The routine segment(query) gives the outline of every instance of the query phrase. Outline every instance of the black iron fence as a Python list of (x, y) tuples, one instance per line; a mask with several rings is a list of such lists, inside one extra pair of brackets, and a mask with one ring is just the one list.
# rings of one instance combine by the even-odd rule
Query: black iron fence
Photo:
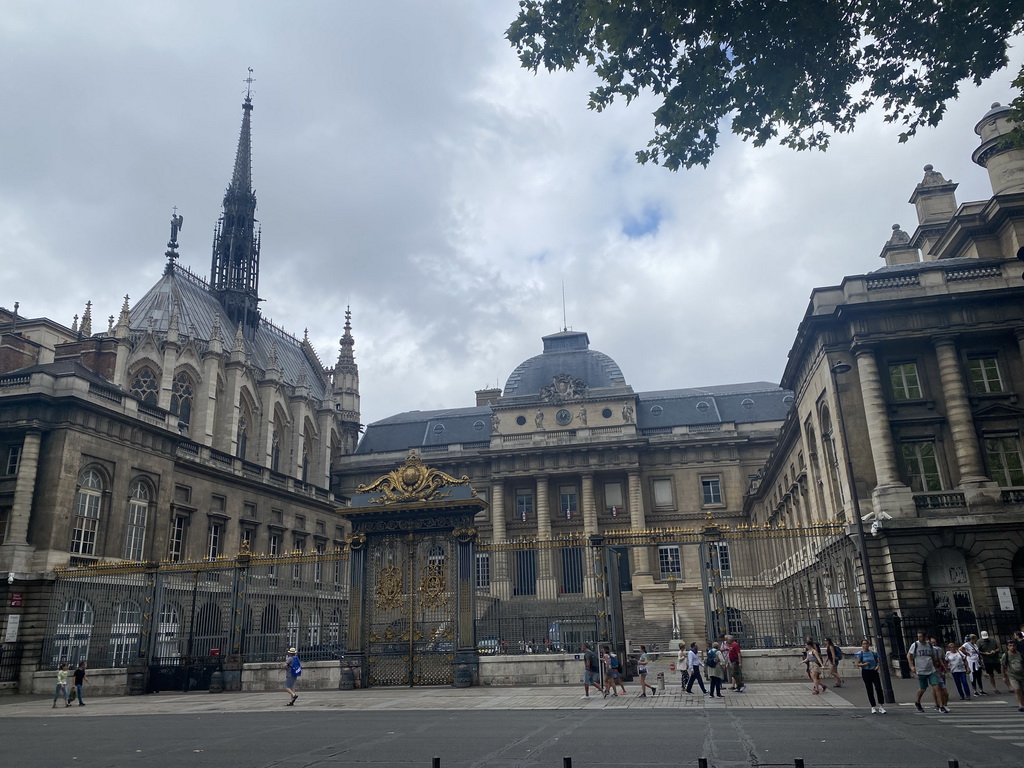
[(19, 678), (22, 656), (22, 645), (19, 643), (0, 643), (0, 682), (8, 682), (17, 681)]

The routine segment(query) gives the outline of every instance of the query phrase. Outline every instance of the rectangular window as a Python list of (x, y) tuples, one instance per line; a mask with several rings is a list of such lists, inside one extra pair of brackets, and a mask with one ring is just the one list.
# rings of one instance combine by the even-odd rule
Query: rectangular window
[(515, 570), (514, 595), (536, 595), (537, 589), (536, 581), (537, 573), (536, 550), (517, 550), (515, 554)]
[(729, 550), (729, 546), (727, 542), (720, 541), (710, 543), (709, 550), (712, 564), (712, 568), (717, 568), (722, 578), (731, 578), (731, 560)]
[(1015, 487), (1024, 486), (1024, 468), (1022, 468), (1022, 461), (1020, 441), (1018, 435), (1003, 435), (1005, 436), (986, 437), (984, 441), (990, 476), (1000, 487)]
[(533, 518), (534, 510), (534, 499), (532, 490), (516, 490), (516, 518), (522, 521), (526, 521)]
[(999, 370), (998, 361), (995, 356), (977, 356), (968, 359), (968, 370), (972, 391), (981, 394), (1003, 392), (1004, 389)]
[(619, 482), (604, 483), (604, 502), (605, 510), (610, 513), (615, 510), (613, 514), (616, 516), (624, 510), (622, 484)]
[(226, 509), (226, 497), (218, 495), (213, 495), (211, 498), (211, 512), (224, 514)]
[(123, 558), (129, 560), (141, 560), (143, 556), (143, 551), (147, 520), (148, 506), (145, 502), (133, 499), (129, 504), (127, 514), (124, 550)]
[(255, 537), (255, 530), (251, 528), (242, 528), (241, 541), (242, 545), (251, 551)]
[(222, 524), (218, 522), (211, 522), (209, 526), (208, 545), (208, 559), (214, 559), (220, 556), (222, 547)]
[(189, 504), (191, 499), (191, 487), (182, 485), (176, 485), (174, 491), (174, 501), (180, 503), (185, 504)]
[(702, 502), (704, 506), (715, 505), (719, 505), (723, 503), (723, 499), (720, 478), (716, 476), (714, 477), (705, 477), (701, 478), (702, 494)]
[(294, 526), (296, 530), (305, 531), (306, 520), (304, 516), (298, 516), (298, 514), (295, 518), (295, 524)]
[[(304, 536), (295, 536), (293, 540), (294, 544), (293, 551), (297, 553), (301, 553), (304, 551), (306, 544), (306, 540)], [(298, 582), (302, 580), (302, 562), (294, 562), (292, 570), (292, 577), (294, 581)], [(295, 518), (298, 520), (301, 518)]]
[(489, 589), (490, 585), (490, 557), (488, 553), (476, 553), (475, 558), (475, 586), (479, 589)]
[(583, 547), (569, 547), (561, 550), (562, 581), (561, 588), (562, 594), (583, 594)]
[(674, 507), (673, 492), (673, 488), (671, 479), (652, 479), (652, 490), (654, 507), (659, 508), (668, 508), (670, 509)]
[(323, 565), (322, 557), (325, 552), (325, 544), (321, 542), (317, 542), (314, 549), (317, 555), (317, 558), (314, 563), (314, 582), (319, 585), (322, 581)]
[(11, 507), (0, 508), (0, 545), (2, 545), (7, 539), (12, 509)]
[(169, 542), (169, 558), (171, 562), (179, 562), (183, 559), (183, 555), (185, 547), (187, 530), (187, 518), (180, 515), (175, 517), (172, 521)]
[(892, 393), (895, 400), (912, 400), (921, 399), (922, 393), (916, 363), (912, 362), (890, 364), (889, 370)]
[(75, 554), (90, 555), (95, 554), (100, 508), (101, 497), (100, 493), (91, 489), (82, 488), (78, 493), (75, 518), (70, 551)]
[(5, 475), (10, 476), (16, 475), (19, 469), (22, 446), (18, 445), (19, 446), (11, 446), (8, 451), (5, 473)]
[[(268, 542), (268, 555), (275, 557), (280, 556), (281, 542), (281, 536), (277, 533), (273, 533), (269, 535)], [(276, 565), (271, 564), (268, 568), (268, 575), (272, 578), (276, 577)]]
[(667, 580), (671, 575), (677, 579), (681, 578), (682, 572), (680, 550), (678, 545), (661, 545), (658, 550), (660, 577), (663, 580)]
[(913, 441), (902, 443), (901, 447), (904, 464), (906, 468), (908, 482), (913, 492), (941, 491), (943, 487), (938, 465), (934, 441)]
[(577, 507), (578, 499), (576, 486), (559, 486), (559, 513), (566, 519), (574, 519), (577, 515), (578, 510)]

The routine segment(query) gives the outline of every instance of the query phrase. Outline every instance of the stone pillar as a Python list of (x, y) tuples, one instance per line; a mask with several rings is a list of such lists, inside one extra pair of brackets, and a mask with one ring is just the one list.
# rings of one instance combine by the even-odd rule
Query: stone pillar
[(26, 540), (34, 502), (34, 493), (38, 470), (42, 432), (37, 429), (28, 429), (24, 435), (15, 486), (11, 517), (6, 541), (0, 548), (0, 568), (13, 572), (24, 572), (29, 570), (32, 549)]
[(595, 503), (594, 484), (594, 477), (593, 473), (585, 473), (581, 475), (581, 495), (584, 529), (584, 533), (589, 536), (598, 533), (598, 517)]
[(946, 413), (956, 454), (959, 474), (959, 489), (996, 486), (986, 475), (978, 438), (969, 402), (954, 338), (947, 336), (938, 336), (933, 339), (939, 365), (940, 379), (946, 407)]
[[(641, 483), (641, 479), (639, 470), (627, 472), (628, 486), (628, 499), (630, 515), (630, 529), (637, 531), (646, 529), (646, 522)], [(637, 547), (633, 549), (634, 556), (634, 590), (638, 581), (652, 581), (650, 566), (649, 550), (645, 547)]]
[(491, 486), (491, 510), (492, 543), (497, 545), (492, 552), (492, 567), (491, 592), (494, 596), (507, 599), (512, 596), (511, 582), (509, 576), (509, 553), (501, 547), (507, 540), (504, 494), (504, 482), (496, 479)]
[[(556, 578), (553, 569), (552, 548), (540, 546), (537, 552), (537, 595), (539, 599), (556, 599), (558, 594)], [(536, 481), (536, 499), (538, 540), (543, 541), (550, 541), (552, 532), (549, 499), (549, 482), (547, 476), (537, 476)]]
[(536, 479), (536, 501), (537, 535), (538, 539), (543, 540), (550, 540), (552, 532), (549, 502), (549, 486), (547, 476), (538, 476)]

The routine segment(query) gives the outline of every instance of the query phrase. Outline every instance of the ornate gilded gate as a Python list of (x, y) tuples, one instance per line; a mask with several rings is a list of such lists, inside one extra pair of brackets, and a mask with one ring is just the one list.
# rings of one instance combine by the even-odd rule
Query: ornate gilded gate
[(478, 662), (474, 632), (474, 546), (476, 535), (473, 519), (487, 503), (477, 497), (465, 476), (458, 479), (424, 465), (414, 454), (400, 467), (369, 485), (357, 487), (351, 506), (339, 511), (352, 522), (353, 531), (349, 538), (352, 597), (349, 608), (349, 643), (346, 658), (364, 685), (470, 685), (475, 681)]
[(391, 534), (371, 538), (368, 548), (367, 577), (367, 657), (370, 685), (442, 685), (454, 682), (455, 631), (458, 579), (455, 540), (450, 532)]

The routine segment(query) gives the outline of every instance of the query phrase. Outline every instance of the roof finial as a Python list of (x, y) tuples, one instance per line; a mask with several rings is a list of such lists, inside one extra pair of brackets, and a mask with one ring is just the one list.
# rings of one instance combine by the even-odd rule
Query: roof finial
[(246, 100), (247, 102), (251, 101), (251, 85), (254, 81), (256, 79), (252, 77), (253, 71), (253, 67), (248, 67), (248, 77), (244, 81), (247, 85)]
[(566, 306), (565, 297), (565, 293), (564, 276), (561, 281), (562, 293), (563, 322), (563, 332), (567, 332)]
[(81, 324), (79, 330), (81, 336), (88, 337), (92, 335), (92, 320), (91, 313), (92, 303), (91, 301), (87, 301), (82, 317)]
[(171, 231), (165, 254), (168, 260), (164, 273), (166, 275), (172, 274), (176, 260), (180, 256), (177, 252), (178, 242), (178, 235), (183, 223), (183, 217), (177, 214), (177, 207), (174, 205), (170, 223)]

